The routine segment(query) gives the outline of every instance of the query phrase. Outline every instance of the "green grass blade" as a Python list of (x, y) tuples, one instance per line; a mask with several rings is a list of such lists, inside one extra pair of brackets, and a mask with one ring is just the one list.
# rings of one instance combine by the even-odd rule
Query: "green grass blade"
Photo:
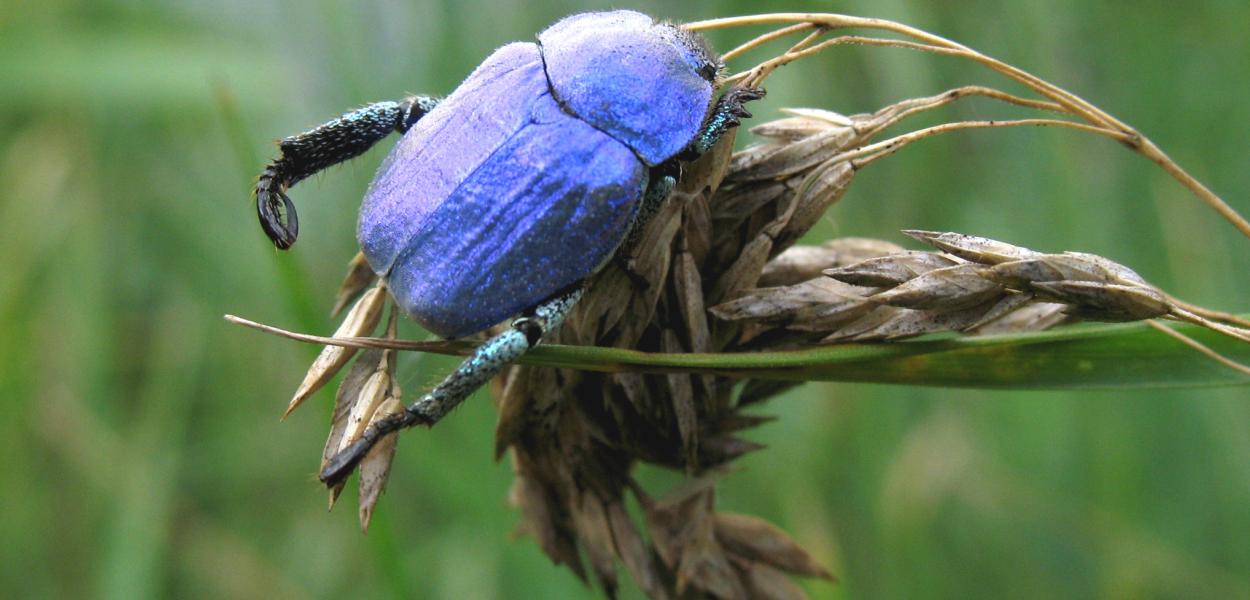
[[(548, 345), (537, 348), (522, 359), (523, 364), (576, 368), (599, 371), (625, 371), (714, 373), (754, 379), (839, 381), (993, 389), (1113, 389), (1206, 387), (1250, 384), (1250, 378), (1224, 366), (1143, 323), (1081, 326), (1058, 331), (977, 338), (959, 338), (867, 344), (845, 344), (790, 351), (731, 354), (652, 354), (623, 349)], [(1178, 330), (1237, 362), (1250, 362), (1250, 345), (1195, 326), (1177, 326)]]

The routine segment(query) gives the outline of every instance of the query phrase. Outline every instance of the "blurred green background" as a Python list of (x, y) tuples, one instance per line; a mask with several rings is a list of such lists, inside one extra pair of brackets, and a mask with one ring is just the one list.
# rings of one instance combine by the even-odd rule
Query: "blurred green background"
[[(295, 251), (277, 255), (256, 225), (248, 190), (279, 139), (353, 107), (414, 92), (447, 93), (495, 46), (531, 35), (566, 12), (625, 5), (683, 21), (767, 11), (834, 11), (896, 19), (954, 38), (1068, 87), (1141, 129), (1244, 213), (1249, 211), (1250, 4), (1233, 0), (1176, 5), (1132, 2), (922, 2), (917, 0), (500, 3), (486, 0), (245, 1), (9, 0), (0, 4), (0, 259), (0, 597), (461, 598), (582, 597), (592, 595), (567, 570), (550, 565), (531, 541), (510, 536), (518, 516), (504, 503), (511, 469), (491, 459), (492, 407), (482, 394), (433, 431), (404, 436), (392, 481), (368, 537), (357, 529), (354, 492), (330, 515), (314, 475), (326, 427), (327, 393), (281, 425), (277, 419), (314, 349), (226, 325), (223, 312), (324, 333), (333, 329), (326, 310), (354, 247), (353, 227), (358, 199), (388, 147), (295, 188), (304, 230)], [(722, 486), (721, 507), (767, 517), (800, 538), (843, 582), (805, 584), (817, 598), (1081, 597), (1250, 597), (1250, 399), (1243, 390), (1153, 393), (1009, 393), (822, 384), (805, 386), (765, 407), (780, 418), (753, 435), (771, 448), (746, 458)], [(866, 170), (812, 238), (857, 234), (900, 241), (899, 228), (957, 230), (1049, 250), (1079, 249), (1113, 257), (1187, 300), (1245, 312), (1250, 244), (1153, 166), (1111, 142), (1063, 130), (978, 131), (923, 142)], [(777, 73), (756, 117), (771, 118), (781, 106), (812, 106), (853, 113), (965, 83), (1004, 83), (966, 63), (893, 49), (842, 48)], [(447, 359), (409, 357), (400, 369), (409, 392), (434, 382), (454, 364)], [(1021, 113), (974, 99), (910, 124)], [(722, 50), (746, 37), (740, 31), (712, 38)]]

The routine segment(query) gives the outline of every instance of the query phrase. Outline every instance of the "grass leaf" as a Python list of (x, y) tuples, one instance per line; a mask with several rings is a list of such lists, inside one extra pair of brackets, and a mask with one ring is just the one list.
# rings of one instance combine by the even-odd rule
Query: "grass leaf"
[[(542, 345), (524, 357), (521, 363), (600, 371), (691, 372), (725, 374), (755, 379), (838, 381), (975, 388), (1068, 389), (1188, 388), (1250, 384), (1250, 379), (1218, 363), (1143, 323), (1079, 326), (1058, 331), (968, 338), (949, 338), (870, 344), (844, 344), (790, 351), (706, 354), (658, 354), (611, 348)], [(1250, 361), (1250, 345), (1196, 326), (1184, 325), (1175, 328), (1225, 356), (1241, 362)]]

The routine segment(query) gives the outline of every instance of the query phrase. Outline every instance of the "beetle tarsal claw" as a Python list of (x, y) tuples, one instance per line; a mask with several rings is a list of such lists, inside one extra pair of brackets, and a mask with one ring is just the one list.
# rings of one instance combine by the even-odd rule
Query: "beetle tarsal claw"
[(257, 192), (257, 205), (258, 213), (263, 230), (278, 249), (288, 249), (295, 241), (298, 234), (298, 216), (294, 205), (289, 196), (280, 189), (271, 188), (267, 186), (259, 186)]
[(766, 91), (762, 88), (734, 88), (725, 93), (728, 95), (727, 102), (729, 103), (730, 113), (736, 116), (744, 118), (750, 118), (754, 115), (744, 106), (748, 102), (758, 100), (766, 97)]
[(389, 415), (376, 421), (365, 430), (362, 436), (332, 456), (318, 475), (319, 480), (329, 488), (333, 488), (339, 485), (353, 473), (378, 442), (390, 435), (396, 435), (399, 430), (417, 425), (432, 425), (436, 420), (417, 410), (417, 404), (401, 412)]
[(365, 453), (366, 438), (361, 438), (348, 447), (340, 451), (332, 458), (319, 475), (319, 479), (329, 488), (334, 488), (342, 482), (353, 472)]

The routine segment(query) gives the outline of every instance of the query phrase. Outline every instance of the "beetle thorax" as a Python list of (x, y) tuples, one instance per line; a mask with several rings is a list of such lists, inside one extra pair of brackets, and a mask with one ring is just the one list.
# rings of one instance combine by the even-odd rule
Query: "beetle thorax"
[(714, 79), (719, 66), (699, 36), (632, 10), (600, 13), (585, 13), (565, 18), (538, 35), (545, 67), (553, 95), (564, 109), (629, 146), (647, 165), (657, 165), (684, 149), (697, 133), (711, 104)]

